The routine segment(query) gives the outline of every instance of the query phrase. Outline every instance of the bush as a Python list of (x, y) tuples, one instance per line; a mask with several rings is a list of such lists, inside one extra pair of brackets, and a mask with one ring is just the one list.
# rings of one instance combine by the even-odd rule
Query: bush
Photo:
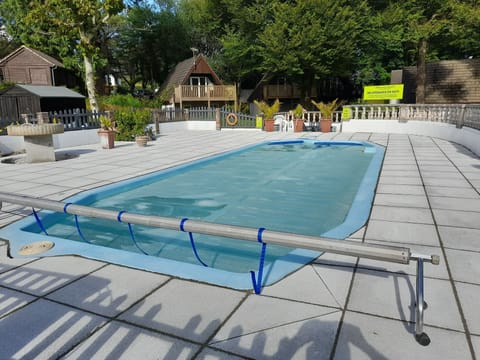
[(133, 97), (131, 94), (121, 95), (123, 94), (116, 94), (105, 97), (102, 97), (100, 100), (101, 108), (108, 110), (114, 110), (120, 107), (135, 108), (140, 108), (145, 106), (144, 102), (141, 99)]
[(123, 141), (133, 141), (137, 135), (144, 135), (146, 130), (147, 125), (149, 124), (151, 119), (151, 115), (150, 110), (146, 109), (137, 109), (133, 108), (129, 109), (122, 108), (114, 111), (114, 117), (116, 125), (117, 134), (116, 135), (116, 140)]

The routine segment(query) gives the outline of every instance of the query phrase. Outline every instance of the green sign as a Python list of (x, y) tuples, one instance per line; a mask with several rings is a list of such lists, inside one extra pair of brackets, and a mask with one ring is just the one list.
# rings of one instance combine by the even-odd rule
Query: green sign
[(366, 86), (364, 86), (363, 100), (399, 100), (403, 99), (403, 95), (404, 85), (402, 84), (395, 84), (393, 85)]
[(342, 112), (341, 119), (343, 120), (347, 120), (351, 119), (351, 108), (347, 107), (343, 107)]

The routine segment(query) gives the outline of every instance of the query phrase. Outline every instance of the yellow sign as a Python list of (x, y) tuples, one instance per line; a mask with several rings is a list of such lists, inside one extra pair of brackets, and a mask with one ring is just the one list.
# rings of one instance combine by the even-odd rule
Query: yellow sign
[(347, 107), (343, 107), (341, 117), (342, 120), (347, 120), (351, 119), (351, 108)]
[(365, 85), (364, 89), (363, 100), (399, 100), (403, 99), (403, 95), (404, 85), (402, 84), (395, 84), (393, 85), (366, 86)]

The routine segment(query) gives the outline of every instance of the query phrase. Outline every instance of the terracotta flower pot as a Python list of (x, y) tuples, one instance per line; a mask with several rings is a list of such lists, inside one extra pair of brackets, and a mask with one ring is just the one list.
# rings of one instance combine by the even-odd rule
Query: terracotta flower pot
[(266, 119), (265, 121), (264, 130), (267, 131), (271, 132), (274, 131), (275, 128), (274, 123), (274, 119)]
[(138, 146), (143, 147), (145, 147), (146, 146), (148, 141), (149, 141), (149, 137), (147, 136), (137, 136), (135, 139)]
[(294, 132), (302, 132), (304, 127), (304, 124), (303, 119), (295, 119), (294, 122)]
[(100, 139), (100, 143), (103, 149), (110, 149), (114, 148), (115, 132), (116, 131), (110, 130), (100, 130), (96, 133), (98, 133)]
[(330, 119), (321, 119), (320, 122), (320, 128), (321, 132), (326, 133), (331, 132), (332, 120)]

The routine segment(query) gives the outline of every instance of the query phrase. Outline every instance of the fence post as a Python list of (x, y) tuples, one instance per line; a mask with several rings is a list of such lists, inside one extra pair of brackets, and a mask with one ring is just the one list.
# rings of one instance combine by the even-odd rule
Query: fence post
[(156, 135), (160, 134), (159, 124), (160, 112), (159, 110), (155, 110), (151, 113), (155, 116), (154, 117), (155, 131)]
[(50, 123), (49, 122), (49, 117), (48, 112), (38, 112), (37, 115), (37, 120), (38, 124)]
[(216, 108), (216, 113), (215, 117), (216, 121), (216, 130), (221, 130), (221, 110), (220, 108)]
[(457, 128), (459, 129), (462, 128), (464, 123), (465, 111), (466, 105), (462, 103), (460, 115), (458, 119), (457, 118), (456, 127)]

